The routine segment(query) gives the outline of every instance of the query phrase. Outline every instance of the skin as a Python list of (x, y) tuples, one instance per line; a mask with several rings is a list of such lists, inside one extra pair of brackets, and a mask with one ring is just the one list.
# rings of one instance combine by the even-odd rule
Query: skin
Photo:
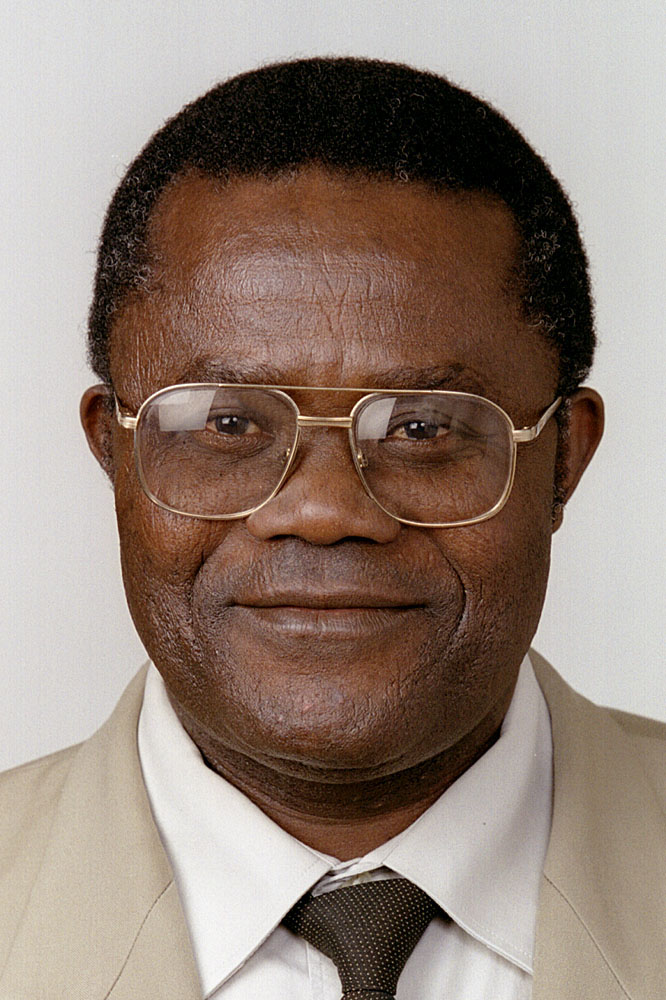
[[(212, 523), (162, 511), (143, 494), (133, 466), (132, 433), (119, 427), (108, 405), (108, 387), (94, 386), (84, 394), (80, 413), (90, 446), (114, 484), (124, 580), (131, 613), (148, 652), (163, 676), (174, 708), (209, 765), (241, 789), (279, 824), (308, 844), (340, 858), (356, 857), (404, 829), (496, 739), (514, 689), (519, 667), (538, 623), (547, 583), (551, 534), (562, 518), (553, 514), (553, 482), (558, 444), (557, 421), (551, 420), (536, 443), (519, 446), (515, 484), (505, 508), (488, 522), (461, 528), (429, 529), (406, 526), (389, 517), (366, 496), (353, 466), (345, 432), (322, 428), (306, 430), (290, 477), (274, 500), (244, 519)], [(435, 194), (419, 186), (355, 178), (309, 169), (281, 180), (241, 179), (224, 186), (208, 178), (186, 176), (162, 196), (152, 223), (153, 274), (149, 287), (126, 302), (115, 319), (110, 363), (116, 393), (133, 413), (154, 390), (181, 381), (244, 381), (303, 386), (452, 388), (476, 392), (502, 405), (517, 427), (532, 425), (556, 395), (557, 359), (543, 337), (525, 320), (510, 276), (517, 245), (512, 217), (503, 204), (479, 194)], [(603, 413), (599, 395), (586, 387), (571, 399), (563, 492), (570, 496), (602, 435)], [(345, 416), (357, 395), (295, 392), (301, 412)]]

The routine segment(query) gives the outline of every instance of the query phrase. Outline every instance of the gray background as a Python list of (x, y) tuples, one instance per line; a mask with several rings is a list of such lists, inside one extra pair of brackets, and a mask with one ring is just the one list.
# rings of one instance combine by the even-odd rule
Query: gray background
[(462, 3), (416, 0), (338, 2), (121, 0), (17, 3), (5, 0), (0, 48), (3, 111), (0, 142), (2, 318), (0, 515), (2, 524), (0, 689), (2, 696), (0, 767), (10, 765), (85, 737), (102, 721), (144, 656), (123, 601), (110, 490), (88, 452), (77, 421), (79, 394), (91, 380), (85, 365), (84, 334), (96, 240), (107, 201), (125, 166), (161, 121), (220, 79), (263, 62), (308, 54), (364, 54), (395, 59), (439, 71), (491, 100), (521, 127), (562, 179), (578, 210), (592, 263), (601, 347), (592, 380), (607, 402), (607, 435), (554, 540), (551, 585), (536, 645), (577, 688), (598, 701), (666, 719), (662, 628), (664, 603), (664, 197), (663, 151), (665, 15), (661, 0)]

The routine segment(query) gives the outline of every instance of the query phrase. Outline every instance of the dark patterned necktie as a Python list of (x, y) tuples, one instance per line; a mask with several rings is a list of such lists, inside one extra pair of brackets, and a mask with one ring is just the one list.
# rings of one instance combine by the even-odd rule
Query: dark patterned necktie
[(330, 958), (337, 967), (343, 989), (342, 1000), (394, 1000), (399, 977), (408, 958), (439, 908), (428, 895), (403, 877), (367, 882), (340, 888), (315, 897), (307, 893), (286, 916), (283, 924)]

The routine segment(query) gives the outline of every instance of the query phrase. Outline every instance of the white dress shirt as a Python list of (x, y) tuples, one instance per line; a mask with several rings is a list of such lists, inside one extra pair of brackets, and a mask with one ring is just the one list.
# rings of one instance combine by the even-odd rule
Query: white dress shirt
[(150, 666), (139, 724), (139, 754), (152, 810), (174, 872), (205, 997), (211, 1000), (340, 1000), (340, 982), (332, 961), (279, 925), (290, 908), (307, 890), (326, 891), (372, 871), (375, 878), (394, 872), (409, 879), (427, 892), (452, 919), (434, 919), (408, 960), (398, 986), (398, 1000), (530, 1000), (538, 888), (550, 830), (552, 746), (548, 711), (527, 656), (523, 662), (513, 699), (496, 743), (405, 831), (360, 859), (341, 863), (310, 848), (285, 832), (239, 791), (207, 767), (170, 706), (161, 676)]

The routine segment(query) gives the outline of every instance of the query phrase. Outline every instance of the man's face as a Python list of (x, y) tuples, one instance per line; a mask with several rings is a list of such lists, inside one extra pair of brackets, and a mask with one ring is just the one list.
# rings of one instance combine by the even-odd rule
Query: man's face
[[(290, 775), (314, 771), (361, 777), (391, 773), (424, 761), (500, 723), (540, 613), (548, 572), (557, 430), (551, 420), (536, 443), (520, 446), (512, 495), (500, 514), (475, 526), (440, 529), (409, 527), (390, 518), (366, 496), (353, 466), (346, 431), (316, 428), (304, 431), (294, 469), (276, 498), (247, 518), (222, 523), (188, 518), (160, 510), (143, 494), (133, 466), (131, 433), (114, 425), (112, 461), (124, 578), (131, 611), (143, 643), (163, 676), (180, 717), (222, 755), (226, 750)], [(302, 386), (450, 388), (475, 392), (503, 406), (517, 427), (533, 424), (556, 395), (556, 359), (544, 340), (524, 319), (511, 278), (518, 238), (504, 206), (480, 195), (435, 194), (415, 185), (345, 178), (309, 169), (287, 180), (237, 179), (227, 186), (199, 177), (184, 178), (161, 199), (152, 230), (155, 265), (151, 288), (124, 305), (114, 326), (111, 362), (116, 393), (133, 412), (154, 390), (181, 381), (243, 381)], [(358, 395), (294, 392), (303, 414), (346, 415)]]

